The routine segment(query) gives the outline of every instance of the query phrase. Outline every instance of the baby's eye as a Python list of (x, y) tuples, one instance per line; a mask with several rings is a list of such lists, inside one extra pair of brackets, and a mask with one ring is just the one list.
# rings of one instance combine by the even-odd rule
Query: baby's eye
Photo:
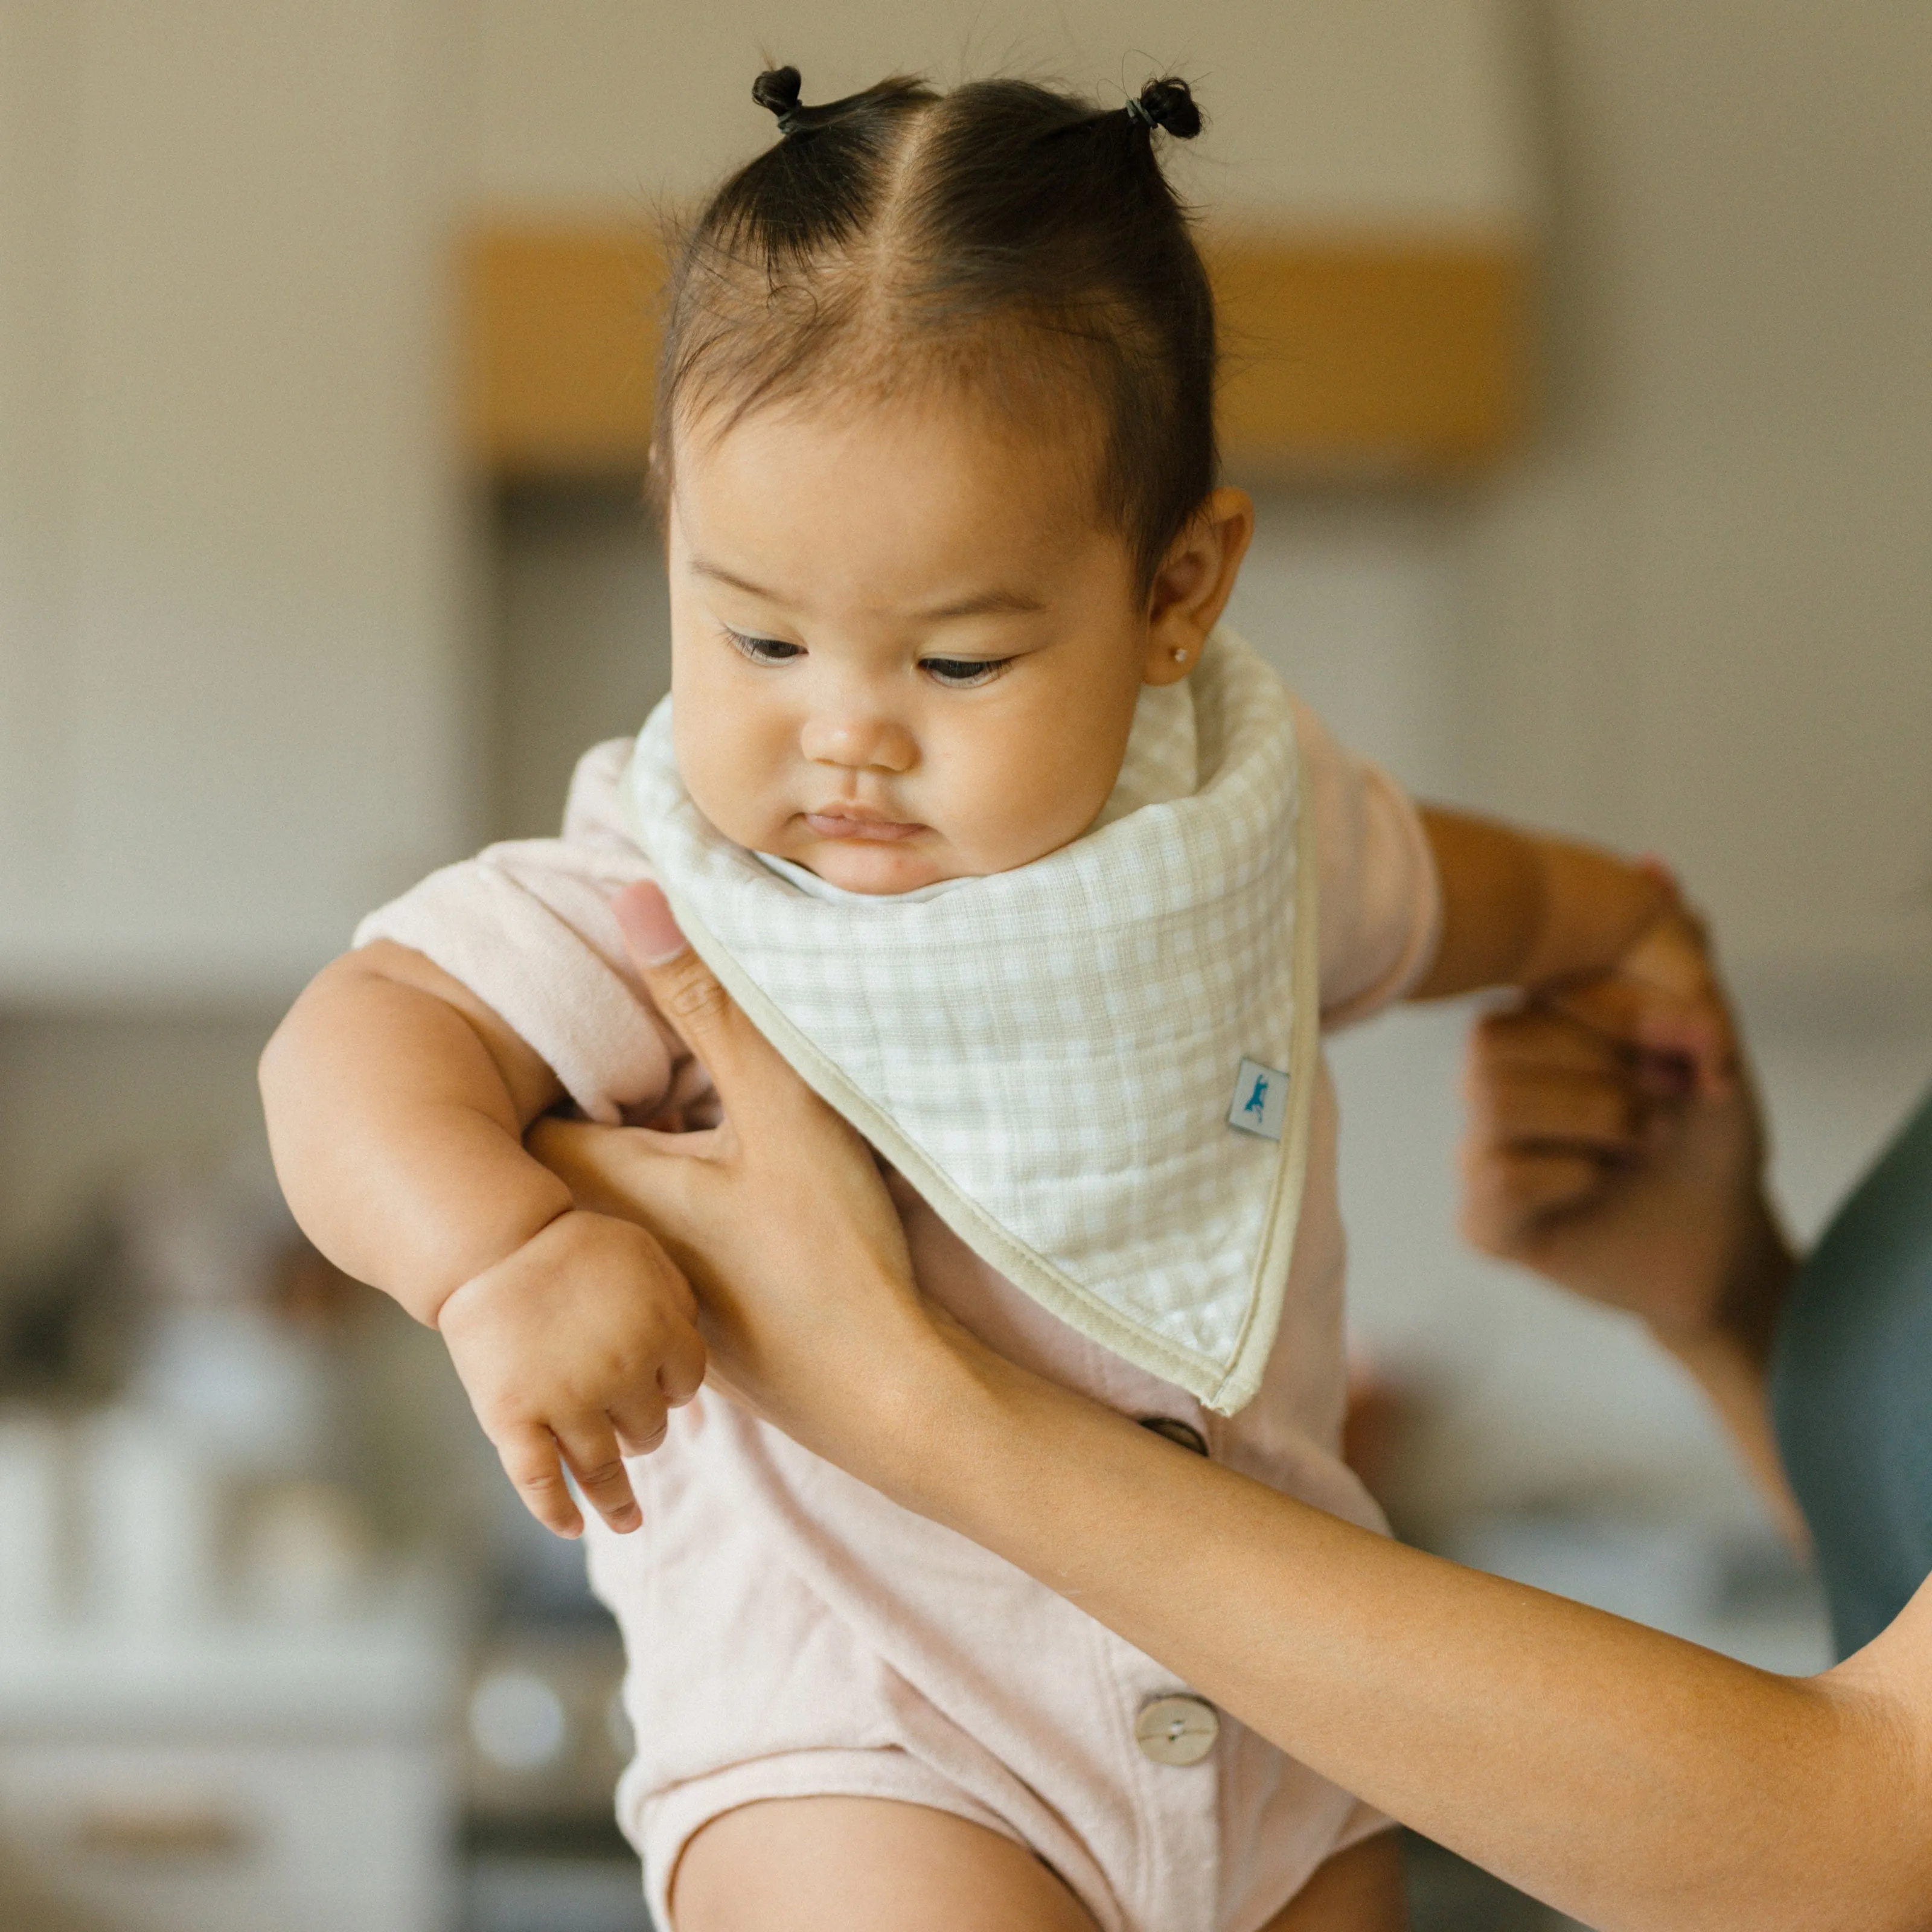
[(772, 665), (788, 662), (805, 654), (802, 647), (786, 641), (749, 635), (724, 626), (725, 634), (736, 650), (754, 664)]
[(941, 684), (957, 688), (968, 688), (991, 682), (1009, 666), (1012, 659), (976, 660), (929, 657), (920, 660), (920, 668)]

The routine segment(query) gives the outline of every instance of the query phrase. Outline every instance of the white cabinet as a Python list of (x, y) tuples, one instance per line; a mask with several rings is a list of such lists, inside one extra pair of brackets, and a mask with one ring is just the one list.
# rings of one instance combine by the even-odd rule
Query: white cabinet
[(92, 1920), (120, 1932), (440, 1932), (451, 1916), (446, 1778), (425, 1748), (398, 1744), (286, 1745), (127, 1744), (0, 1745), (0, 1852), (12, 1865), (11, 1880), (84, 1924)]
[(468, 842), (458, 500), (443, 424), (448, 376), (443, 298), (451, 186), (447, 10), (412, 0), (338, 0), (327, 7), (262, 6), (251, 0), (124, 7), (101, 0), (12, 0), (0, 13), (0, 996), (160, 990), (279, 992), (340, 946), (361, 910)]
[(412, 1585), (385, 1590), (356, 1615), (301, 1624), (232, 1617), (125, 1625), (81, 1619), (0, 1631), (0, 1922), (11, 1932), (443, 1932), (454, 1914), (457, 1802), (451, 1741), (464, 1634), (436, 1592)]

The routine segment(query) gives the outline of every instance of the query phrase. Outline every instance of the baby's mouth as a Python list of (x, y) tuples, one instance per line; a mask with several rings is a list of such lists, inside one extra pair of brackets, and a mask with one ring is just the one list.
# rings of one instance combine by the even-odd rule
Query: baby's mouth
[(804, 814), (806, 824), (814, 836), (821, 838), (885, 842), (907, 839), (927, 829), (922, 824), (893, 821), (860, 808), (840, 808), (831, 811)]

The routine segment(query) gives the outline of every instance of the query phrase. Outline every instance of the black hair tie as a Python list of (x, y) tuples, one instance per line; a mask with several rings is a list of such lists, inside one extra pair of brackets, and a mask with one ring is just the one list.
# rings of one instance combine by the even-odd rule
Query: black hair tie
[(917, 76), (897, 75), (865, 90), (838, 100), (812, 106), (800, 104), (801, 76), (796, 68), (788, 66), (760, 73), (751, 89), (754, 100), (776, 116), (781, 136), (794, 136), (827, 128), (854, 116), (896, 113), (929, 103), (937, 98)]
[(1151, 131), (1161, 128), (1178, 140), (1192, 140), (1201, 132), (1203, 120), (1186, 82), (1167, 76), (1148, 82), (1137, 98), (1130, 98), (1124, 110), (1129, 118)]
[(799, 124), (801, 110), (802, 78), (796, 67), (787, 66), (759, 74), (751, 91), (754, 101), (776, 116), (780, 134), (790, 134)]

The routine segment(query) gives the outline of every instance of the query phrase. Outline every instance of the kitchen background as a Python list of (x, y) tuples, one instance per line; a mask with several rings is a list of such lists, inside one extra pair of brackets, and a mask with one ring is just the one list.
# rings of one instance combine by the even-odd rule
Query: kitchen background
[[(634, 725), (664, 680), (662, 576), (625, 453), (514, 459), (477, 426), (478, 236), (634, 233), (771, 134), (746, 91), (767, 50), (829, 98), (892, 70), (1046, 72), (1103, 92), (1171, 66), (1196, 78), (1213, 126), (1178, 165), (1212, 224), (1286, 249), (1527, 264), (1528, 363), (1499, 334), (1493, 434), (1458, 454), (1365, 432), (1310, 448), (1280, 430), (1240, 447), (1262, 525), (1235, 616), (1345, 735), (1424, 793), (1666, 854), (1713, 916), (1756, 1046), (1790, 1218), (1809, 1232), (1932, 1072), (1932, 12), (1905, 0), (1286, 0), (959, 6), (589, 0), (0, 0), (0, 1926), (567, 1932), (641, 1922), (608, 1796), (622, 1750), (610, 1638), (566, 1550), (525, 1526), (479, 1446), (435, 1343), (296, 1244), (266, 1175), (252, 1065), (282, 1006), (372, 903), (488, 837), (547, 830), (577, 750)], [(1398, 1014), (1338, 1046), (1357, 1334), (1378, 1476), (1407, 1531), (1439, 1548), (1794, 1670), (1825, 1656), (1816, 1606), (1692, 1394), (1632, 1330), (1464, 1252), (1450, 1227), (1462, 1009)], [(1414, 1862), (1422, 1932), (1556, 1923), (1420, 1844)]]

